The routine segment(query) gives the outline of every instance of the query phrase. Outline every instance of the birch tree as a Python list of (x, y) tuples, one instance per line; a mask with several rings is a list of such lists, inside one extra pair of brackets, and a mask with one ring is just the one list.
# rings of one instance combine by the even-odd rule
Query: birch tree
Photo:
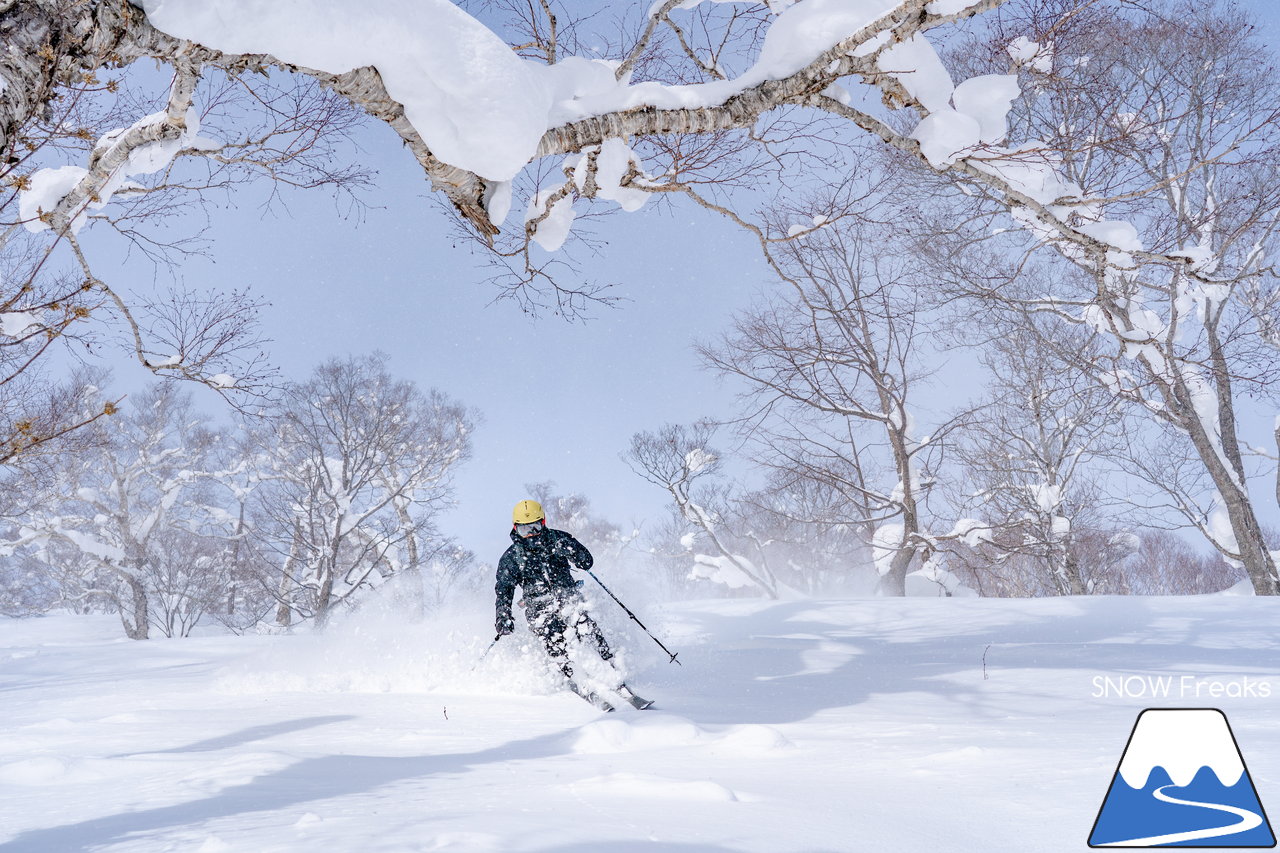
[(819, 228), (773, 252), (791, 288), (766, 308), (745, 313), (719, 343), (699, 350), (708, 366), (743, 383), (748, 429), (754, 434), (762, 456), (804, 471), (806, 476), (826, 482), (845, 496), (846, 522), (870, 529), (885, 592), (904, 595), (906, 575), (931, 546), (925, 516), (925, 497), (934, 480), (927, 460), (955, 423), (940, 423), (937, 430), (922, 435), (913, 410), (918, 393), (928, 374), (922, 349), (928, 335), (920, 291), (891, 234), (874, 233), (846, 224)]
[(1124, 567), (1133, 591), (1137, 594), (1168, 595), (1201, 595), (1222, 592), (1246, 579), (1242, 571), (1227, 564), (1220, 554), (1198, 552), (1186, 538), (1168, 530), (1153, 529), (1141, 532), (1138, 546)]
[(232, 631), (239, 632), (265, 624), (268, 613), (277, 606), (276, 592), (281, 579), (269, 552), (264, 549), (263, 527), (268, 521), (258, 511), (259, 501), (273, 474), (272, 456), (275, 450), (271, 425), (262, 417), (241, 417), (224, 434), (215, 451), (215, 474), (209, 477), (202, 533), (206, 547), (215, 551), (225, 579), (219, 600), (210, 602), (207, 608), (210, 616)]
[[(1280, 163), (1280, 95), (1269, 55), (1253, 35), (1246, 15), (1227, 3), (1175, 3), (1161, 10), (1089, 8), (1069, 17), (1055, 15), (1069, 4), (1047, 3), (1007, 17), (991, 42), (1002, 46), (1015, 29), (1052, 54), (1052, 68), (1015, 106), (1012, 124), (1055, 154), (1056, 193), (1088, 203), (1054, 209), (1024, 204), (1017, 216), (1030, 225), (1035, 242), (984, 233), (992, 221), (981, 217), (936, 244), (939, 269), (989, 306), (1025, 316), (1036, 312), (1087, 329), (1108, 342), (1104, 353), (1062, 353), (1063, 360), (1127, 403), (1156, 429), (1169, 430), (1167, 449), (1185, 441), (1188, 459), (1202, 474), (1200, 493), (1182, 511), (1224, 557), (1245, 567), (1257, 594), (1280, 592), (1280, 577), (1262, 532), (1240, 417), (1247, 398), (1276, 400), (1275, 324), (1278, 281), (1267, 260), (1280, 218), (1280, 191), (1272, 177)], [(1219, 507), (1221, 524), (1204, 524), (1206, 504)], [(1003, 241), (1010, 254), (993, 263), (991, 247)], [(995, 51), (968, 47), (966, 56), (989, 56)], [(1064, 218), (1077, 217), (1072, 236), (1063, 231)], [(1169, 495), (1173, 504), (1187, 504), (1185, 496)], [(1180, 479), (1183, 485), (1197, 478), (1187, 470)]]
[[(109, 411), (74, 411), (48, 373), (49, 357), (67, 352), (91, 362), (98, 351), (121, 344), (153, 375), (204, 383), (238, 406), (266, 392), (273, 375), (256, 323), (261, 299), (240, 288), (195, 292), (176, 282), (180, 265), (210, 250), (200, 233), (214, 196), (254, 182), (354, 192), (364, 185), (368, 172), (343, 150), (358, 115), (351, 103), (303, 77), (261, 76), (252, 82), (218, 71), (201, 74), (175, 53), (169, 89), (150, 92), (154, 78), (121, 70), (140, 55), (119, 39), (121, 22), (140, 13), (126, 4), (95, 4), (92, 9), (65, 2), (5, 3), (0, 13), (0, 180), (0, 394), (0, 464), (34, 454), (43, 444), (64, 442), (78, 428), (109, 415)], [(155, 288), (140, 289), (82, 240), (87, 230), (109, 237), (154, 266)], [(102, 400), (107, 410), (119, 401)]]
[[(197, 144), (189, 108), (203, 78), (227, 73), (243, 84), (244, 72), (277, 68), (313, 81), (392, 127), (466, 225), (488, 242), (506, 226), (515, 179), (529, 177), (524, 220), (512, 229), (524, 246), (503, 253), (523, 261), (518, 288), (548, 281), (527, 250), (531, 241), (549, 251), (561, 245), (581, 204), (633, 210), (655, 192), (685, 198), (718, 210), (767, 241), (786, 238), (746, 220), (716, 188), (757, 186), (765, 173), (785, 186), (820, 164), (843, 166), (848, 140), (869, 137), (989, 193), (1008, 208), (1024, 209), (1066, 242), (1088, 250), (1100, 243), (1068, 215), (1080, 204), (1051, 206), (1055, 159), (1003, 143), (1007, 108), (1019, 93), (1011, 74), (981, 74), (955, 85), (929, 39), (951, 34), (969, 19), (1003, 5), (1003, 0), (885, 0), (881, 3), (707, 4), (670, 0), (642, 9), (617, 39), (606, 40), (608, 59), (584, 56), (583, 20), (559, 3), (495, 5), (510, 14), (490, 18), (508, 39), (452, 4), (318, 4), (309, 16), (223, 4), (215, 19), (195, 0), (139, 0), (139, 5), (24, 0), (6, 5), (0, 21), (15, 46), (0, 67), (8, 85), (0, 96), (0, 149), (15, 152), (54, 101), (76, 92), (84, 102), (103, 67), (152, 57), (176, 70), (164, 110), (114, 135), (53, 187), (52, 176), (10, 156), (19, 177), (41, 177), (42, 191), (24, 197), (60, 240), (87, 209), (120, 191), (114, 166), (160, 143), (195, 157), (231, 159), (226, 142)], [(1074, 5), (1045, 3), (1042, 30), (1076, 15)], [(1041, 64), (1034, 51), (1020, 50), (1015, 59), (1029, 69)], [(243, 162), (275, 166), (280, 158), (245, 156)], [(314, 126), (329, 127), (340, 119), (327, 115)]]
[[(1102, 460), (1114, 456), (1121, 446), (1120, 400), (1051, 356), (1032, 333), (1016, 330), (993, 341), (982, 359), (993, 377), (992, 399), (969, 420), (955, 455), (965, 472), (969, 488), (962, 500), (962, 513), (985, 523), (985, 539), (1003, 561), (1015, 555), (1022, 557), (1049, 592), (1061, 595), (1081, 595), (1093, 590), (1093, 580), (1079, 543), (1088, 533), (1109, 526), (1103, 509), (1110, 502), (1101, 486)], [(1060, 349), (1088, 353), (1097, 347), (1080, 329), (1074, 333), (1040, 322), (1041, 333), (1059, 341)]]
[(845, 489), (844, 482), (860, 480), (852, 461), (839, 456), (799, 457), (802, 448), (791, 446), (783, 453), (753, 453), (753, 466), (764, 473), (765, 484), (744, 494), (735, 504), (743, 526), (769, 556), (769, 563), (788, 584), (813, 594), (871, 594), (879, 584), (872, 547), (876, 527), (868, 521), (876, 516), (861, 502), (863, 494)]
[(58, 585), (63, 600), (70, 602), (102, 601), (119, 614), (127, 637), (146, 640), (154, 627), (170, 635), (187, 631), (212, 599), (223, 593), (217, 561), (199, 559), (192, 553), (196, 510), (184, 503), (210, 473), (208, 464), (215, 439), (193, 412), (189, 396), (172, 385), (154, 385), (134, 397), (124, 412), (104, 422), (102, 441), (95, 453), (63, 453), (32, 486), (42, 498), (30, 501), (12, 521), (18, 536), (2, 544), (6, 553), (19, 548), (43, 567)]
[(290, 384), (274, 417), (277, 447), (271, 482), (262, 491), (262, 511), (272, 524), (275, 551), (281, 559), (279, 624), (289, 625), (295, 614), (324, 625), (334, 607), (397, 573), (417, 570), (443, 546), (433, 517), (448, 504), (453, 470), (470, 455), (475, 415), (436, 390), (423, 392), (410, 382), (392, 377), (383, 356), (325, 361), (306, 381)]

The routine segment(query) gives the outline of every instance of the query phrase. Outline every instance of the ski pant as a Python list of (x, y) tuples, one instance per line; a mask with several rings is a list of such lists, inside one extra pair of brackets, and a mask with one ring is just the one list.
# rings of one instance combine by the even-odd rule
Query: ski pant
[(526, 617), (532, 630), (542, 639), (551, 658), (558, 663), (567, 678), (572, 678), (573, 670), (568, 655), (567, 635), (571, 627), (579, 642), (590, 642), (604, 661), (612, 660), (613, 653), (599, 627), (585, 611), (585, 602), (579, 594), (573, 593), (563, 596), (545, 596), (529, 599), (526, 603)]

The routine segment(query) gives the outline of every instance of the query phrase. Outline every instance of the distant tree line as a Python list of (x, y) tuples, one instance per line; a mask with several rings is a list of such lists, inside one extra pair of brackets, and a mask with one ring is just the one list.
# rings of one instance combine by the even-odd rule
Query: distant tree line
[[(550, 481), (525, 485), (558, 526), (575, 532), (604, 565), (637, 567), (642, 582), (670, 594), (880, 594), (1012, 596), (1199, 593), (1223, 590), (1245, 576), (1220, 556), (1203, 554), (1151, 516), (1107, 494), (1107, 474), (1129, 444), (1115, 440), (1123, 425), (1111, 400), (1044, 361), (1029, 339), (1000, 338), (983, 351), (1005, 381), (991, 386), (991, 398), (949, 417), (928, 437), (915, 438), (912, 351), (890, 326), (922, 320), (893, 301), (896, 289), (873, 274), (843, 289), (827, 280), (824, 300), (841, 293), (840, 329), (825, 329), (817, 299), (744, 315), (718, 345), (703, 348), (710, 367), (762, 374), (743, 398), (755, 416), (735, 419), (741, 453), (734, 461), (720, 447), (733, 433), (711, 420), (637, 433), (623, 456), (640, 476), (669, 493), (672, 516), (630, 531), (596, 513), (585, 495), (560, 493)], [(219, 625), (236, 632), (324, 624), (338, 608), (358, 605), (364, 593), (390, 582), (408, 614), (430, 612), (455, 592), (484, 590), (493, 571), (441, 529), (436, 519), (451, 501), (453, 476), (469, 456), (478, 414), (443, 394), (392, 376), (383, 355), (327, 360), (302, 381), (285, 383), (259, 414), (219, 426), (194, 409), (189, 393), (173, 382), (156, 382), (79, 431), (75, 442), (53, 442), (5, 471), (0, 509), (0, 613), (30, 615), (57, 608), (118, 614), (127, 637), (186, 636), (198, 625)], [(82, 370), (66, 384), (78, 390), (68, 404), (97, 411), (110, 396), (106, 374)], [(812, 329), (809, 344), (792, 328), (785, 347), (769, 348), (770, 319)]]
[[(453, 473), (469, 456), (476, 414), (443, 394), (391, 376), (382, 356), (328, 360), (303, 381), (286, 384), (260, 415), (218, 428), (193, 409), (189, 394), (173, 383), (157, 383), (122, 402), (118, 411), (81, 429), (76, 445), (27, 456), (25, 465), (6, 473), (2, 515), (7, 522), (0, 536), (1, 603), (9, 613), (31, 612), (54, 606), (119, 613), (128, 637), (184, 636), (200, 621), (217, 621), (237, 630), (266, 625), (286, 627), (306, 618), (320, 624), (357, 592), (396, 578), (420, 603), (473, 559), (440, 529), (435, 518), (450, 500)], [(105, 394), (105, 376), (81, 374), (74, 383), (85, 410), (98, 409)]]

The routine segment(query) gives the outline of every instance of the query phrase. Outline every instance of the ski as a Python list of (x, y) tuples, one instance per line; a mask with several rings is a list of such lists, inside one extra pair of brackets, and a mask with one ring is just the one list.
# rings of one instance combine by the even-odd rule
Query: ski
[(634, 693), (628, 685), (622, 683), (616, 688), (616, 692), (635, 708), (639, 710), (645, 710), (649, 709), (654, 705), (654, 701), (646, 699)]
[(573, 692), (584, 700), (601, 710), (605, 712), (614, 712), (614, 707), (595, 693), (587, 689), (582, 688), (573, 681), (568, 681), (568, 688)]

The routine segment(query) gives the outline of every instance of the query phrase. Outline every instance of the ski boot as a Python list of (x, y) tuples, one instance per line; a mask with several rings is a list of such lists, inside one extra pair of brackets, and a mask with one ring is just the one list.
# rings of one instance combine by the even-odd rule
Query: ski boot
[(654, 701), (643, 698), (636, 694), (624, 683), (620, 683), (614, 690), (635, 708), (639, 710), (646, 710), (653, 706)]
[(569, 680), (567, 684), (571, 691), (600, 710), (606, 712), (614, 712), (614, 707), (591, 690), (579, 686), (576, 682)]

